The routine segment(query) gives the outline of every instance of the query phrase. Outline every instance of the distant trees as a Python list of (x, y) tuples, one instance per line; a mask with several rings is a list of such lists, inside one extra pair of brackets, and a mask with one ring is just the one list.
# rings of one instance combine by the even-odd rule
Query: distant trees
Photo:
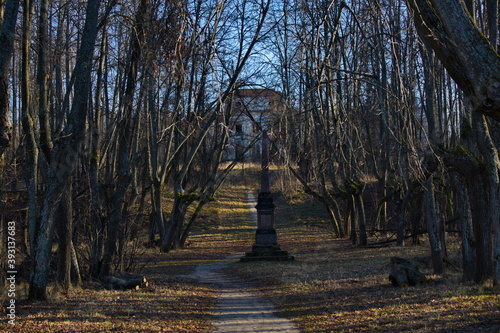
[[(100, 279), (116, 270), (128, 269), (131, 259), (127, 257), (139, 241), (135, 233), (143, 228), (143, 216), (149, 217), (151, 245), (159, 234), (162, 252), (183, 245), (203, 206), (210, 201), (235, 163), (222, 170), (220, 166), (230, 127), (231, 111), (229, 101), (235, 89), (245, 84), (240, 77), (263, 35), (271, 1), (168, 1), (142, 0), (125, 2), (93, 0), (84, 4), (46, 0), (39, 2), (25, 0), (22, 4), (22, 20), (16, 20), (20, 1), (8, 1), (2, 7), (3, 18), (1, 63), (3, 88), (1, 135), (2, 163), (14, 165), (1, 181), (13, 188), (15, 192), (5, 192), (2, 184), (2, 198), (10, 204), (19, 192), (28, 208), (25, 215), (1, 211), (2, 219), (23, 217), (18, 227), (27, 231), (26, 251), (30, 258), (23, 264), (31, 263), (30, 299), (45, 299), (53, 246), (57, 242), (57, 282), (65, 288), (79, 281), (81, 268)], [(167, 212), (162, 202), (170, 186), (174, 201), (173, 209)], [(10, 56), (18, 47), (22, 56), (9, 63)], [(187, 212), (192, 204), (197, 204), (193, 214)], [(21, 34), (13, 34), (19, 23)]]
[[(500, 57), (498, 53), (498, 26), (499, 20), (498, 1), (487, 1), (478, 8), (474, 1), (406, 1), (413, 12), (416, 25), (422, 37), (432, 48), (443, 65), (467, 98), (466, 112), (462, 118), (461, 145), (457, 147), (457, 156), (443, 155), (450, 170), (459, 174), (463, 182), (455, 181), (457, 193), (463, 193), (459, 187), (465, 182), (471, 207), (460, 207), (464, 219), (471, 220), (474, 236), (467, 231), (471, 227), (463, 224), (464, 260), (468, 261), (467, 266), (472, 266), (472, 250), (476, 256), (476, 262), (474, 279), (478, 282), (492, 276), (495, 284), (500, 286), (500, 185), (499, 174), (500, 170), (498, 124), (489, 122), (477, 112), (500, 122)], [(478, 19), (482, 24), (482, 32), (477, 23)], [(471, 236), (475, 239), (476, 245), (470, 240)]]
[(276, 47), (275, 59), (280, 59), (280, 65), (275, 67), (279, 89), (287, 93), (288, 113), (282, 119), (282, 138), (291, 170), (304, 186), (305, 191), (322, 201), (330, 214), (335, 232), (340, 236), (349, 235), (356, 243), (365, 244), (365, 224), (371, 229), (392, 229), (398, 231), (398, 244), (403, 245), (409, 229), (415, 233), (423, 227), (429, 230), (435, 273), (442, 272), (447, 254), (445, 236), (446, 222), (459, 220), (463, 246), (464, 279), (481, 281), (493, 275), (493, 262), (498, 260), (499, 235), (493, 239), (493, 229), (498, 234), (498, 148), (499, 144), (498, 123), (484, 120), (479, 112), (497, 121), (498, 81), (498, 55), (495, 51), (498, 40), (498, 1), (488, 1), (476, 8), (473, 1), (406, 1), (411, 13), (402, 1), (357, 1), (341, 2), (282, 1), (284, 14), (279, 19), (275, 44), (294, 45), (287, 49)]

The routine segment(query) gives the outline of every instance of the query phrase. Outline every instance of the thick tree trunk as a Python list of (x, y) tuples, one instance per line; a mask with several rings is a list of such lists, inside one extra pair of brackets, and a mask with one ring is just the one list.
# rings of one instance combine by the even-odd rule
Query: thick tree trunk
[(487, 121), (482, 115), (474, 114), (472, 118), (475, 129), (475, 133), (479, 150), (484, 158), (485, 164), (485, 169), (483, 179), (484, 192), (485, 196), (481, 201), (481, 209), (486, 213), (483, 220), (477, 222), (482, 224), (482, 231), (481, 240), (484, 245), (483, 251), (485, 268), (484, 273), (484, 278), (493, 277), (494, 285), (500, 285), (500, 161), (498, 148), (495, 144), (492, 139)]
[(464, 1), (448, 0), (405, 0), (413, 13), (417, 28), (421, 31), (421, 35), (427, 40), (446, 69), (462, 91), (470, 98), (474, 110), (490, 117), (498, 122), (500, 121), (500, 58), (486, 36), (480, 31), (466, 6)]
[(172, 211), (169, 222), (167, 226), (165, 234), (161, 240), (161, 246), (160, 251), (166, 253), (172, 249), (180, 245), (180, 231), (184, 222), (187, 209), (190, 205), (191, 201), (183, 197), (177, 197), (174, 202)]
[(19, 4), (21, 0), (7, 0), (4, 9), (4, 16), (1, 22), (0, 41), (0, 125), (0, 158), (1, 158), (5, 150), (10, 144), (12, 132), (12, 125), (10, 121), (9, 108), (8, 77), (10, 61), (13, 53), (13, 49), (16, 23)]
[(44, 300), (47, 298), (46, 289), (48, 282), (49, 264), (52, 253), (52, 249), (55, 221), (54, 216), (57, 205), (64, 190), (64, 185), (51, 168), (48, 172), (47, 181), (48, 179), (48, 185), (46, 189), (40, 219), (40, 224), (35, 243), (35, 263), (30, 278), (29, 298), (36, 300)]

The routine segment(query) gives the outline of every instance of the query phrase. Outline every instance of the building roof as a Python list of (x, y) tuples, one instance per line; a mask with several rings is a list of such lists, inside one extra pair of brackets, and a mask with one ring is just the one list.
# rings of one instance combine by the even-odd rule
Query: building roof
[(281, 93), (274, 91), (276, 90), (268, 89), (253, 89), (250, 88), (246, 89), (238, 89), (235, 94), (236, 96), (241, 98), (244, 97), (250, 97), (254, 98), (259, 97), (264, 97), (268, 99), (269, 100), (277, 101), (281, 100), (282, 96)]

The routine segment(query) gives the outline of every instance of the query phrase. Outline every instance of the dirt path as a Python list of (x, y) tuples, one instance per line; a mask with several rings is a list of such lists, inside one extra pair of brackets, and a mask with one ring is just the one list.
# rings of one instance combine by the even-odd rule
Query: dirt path
[[(223, 273), (223, 269), (229, 265), (229, 261), (240, 257), (244, 254), (242, 253), (229, 256), (224, 260), (217, 263), (197, 266), (193, 274), (199, 281), (205, 283), (215, 286), (218, 291), (218, 307), (215, 313), (216, 318), (215, 325), (218, 329), (218, 333), (242, 332), (277, 332), (282, 333), (286, 332), (295, 333), (301, 332), (290, 320), (275, 316), (275, 309), (272, 303), (266, 299), (259, 297), (252, 293), (242, 280), (240, 281)], [(248, 190), (247, 195), (247, 204), (254, 206), (256, 202), (252, 195)], [(252, 208), (252, 214), (249, 220), (256, 224), (256, 214)]]

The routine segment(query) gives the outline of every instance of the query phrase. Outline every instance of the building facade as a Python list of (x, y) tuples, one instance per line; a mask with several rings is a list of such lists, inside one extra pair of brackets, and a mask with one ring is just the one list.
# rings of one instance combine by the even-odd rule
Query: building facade
[(225, 159), (230, 160), (247, 161), (256, 162), (260, 160), (260, 155), (261, 145), (260, 140), (251, 145), (255, 138), (264, 130), (271, 132), (273, 123), (274, 123), (281, 106), (282, 94), (271, 89), (239, 89), (235, 93), (230, 102), (231, 112), (231, 128), (229, 141), (227, 146)]

